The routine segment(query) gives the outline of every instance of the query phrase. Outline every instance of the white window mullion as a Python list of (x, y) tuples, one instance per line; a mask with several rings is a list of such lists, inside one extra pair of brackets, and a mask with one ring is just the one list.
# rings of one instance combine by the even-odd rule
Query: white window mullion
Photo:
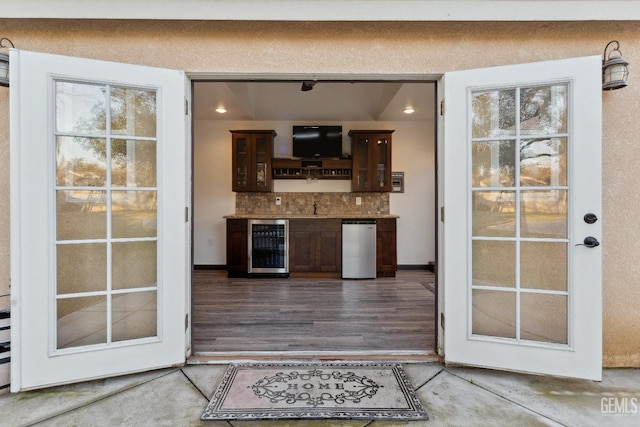
[(520, 166), (521, 135), (520, 98), (520, 89), (518, 86), (515, 91), (515, 122), (516, 136), (514, 144), (515, 157), (514, 165), (515, 169), (514, 174), (515, 180), (514, 184), (516, 191), (514, 204), (515, 208), (515, 233), (516, 239), (515, 246), (515, 277), (516, 299), (516, 340), (520, 341), (521, 337), (521, 282), (520, 278), (521, 250), (521, 208), (522, 198), (521, 189)]
[(106, 176), (106, 207), (107, 233), (106, 237), (107, 251), (107, 270), (106, 279), (107, 301), (106, 308), (107, 312), (106, 318), (107, 344), (112, 343), (112, 248), (112, 167), (111, 163), (112, 159), (111, 150), (112, 137), (111, 128), (111, 85), (107, 85), (106, 108), (106, 148), (105, 152)]

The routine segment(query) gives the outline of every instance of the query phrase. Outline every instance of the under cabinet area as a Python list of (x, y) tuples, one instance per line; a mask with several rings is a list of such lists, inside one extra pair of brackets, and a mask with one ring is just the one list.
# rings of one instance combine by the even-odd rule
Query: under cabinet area
[(341, 236), (342, 223), (340, 219), (290, 219), (290, 236), (289, 240), (290, 246), (290, 273), (299, 277), (306, 275), (294, 273), (314, 273), (314, 277), (323, 276), (339, 277), (341, 270), (342, 245)]
[(274, 158), (272, 162), (272, 175), (273, 179), (327, 179), (350, 180), (352, 175), (351, 173), (352, 163), (350, 159), (334, 159), (312, 160), (308, 161), (297, 159)]

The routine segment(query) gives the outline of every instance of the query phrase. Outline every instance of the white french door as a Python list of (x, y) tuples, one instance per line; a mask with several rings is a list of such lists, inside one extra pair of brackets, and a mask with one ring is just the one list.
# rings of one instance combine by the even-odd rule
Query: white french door
[(187, 341), (185, 321), (189, 276), (189, 231), (185, 207), (190, 206), (185, 109), (185, 74), (178, 71), (15, 50), (11, 52), (11, 168), (12, 392), (162, 367), (184, 363)]
[(444, 333), (445, 360), (450, 363), (600, 380), (602, 349), (601, 245), (601, 236), (601, 57), (571, 59), (446, 73), (444, 79), (444, 204), (446, 211), (444, 226), (444, 310), (446, 318)]

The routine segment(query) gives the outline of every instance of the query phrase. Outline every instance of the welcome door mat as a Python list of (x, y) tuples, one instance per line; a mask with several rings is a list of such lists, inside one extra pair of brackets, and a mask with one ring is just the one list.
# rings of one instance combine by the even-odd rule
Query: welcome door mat
[(201, 420), (253, 420), (276, 419), (348, 419), (371, 420), (428, 420), (428, 414), (418, 398), (405, 372), (399, 364), (362, 363), (319, 363), (315, 364), (250, 364), (230, 365), (202, 416)]

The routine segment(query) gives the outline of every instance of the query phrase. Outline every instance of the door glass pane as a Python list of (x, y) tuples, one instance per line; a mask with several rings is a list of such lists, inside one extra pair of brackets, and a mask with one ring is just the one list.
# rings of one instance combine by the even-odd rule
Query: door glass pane
[(156, 191), (145, 191), (112, 191), (112, 214), (113, 238), (139, 237), (155, 237), (157, 234), (157, 204)]
[(105, 243), (91, 243), (87, 244), (70, 244), (58, 245), (57, 250), (57, 287), (59, 295), (63, 294), (100, 291), (105, 291), (107, 282), (107, 249)]
[(60, 136), (56, 138), (57, 143), (56, 156), (56, 185), (61, 186), (92, 187), (101, 187), (106, 185), (106, 139), (100, 138), (66, 137)]
[(111, 130), (112, 134), (143, 137), (156, 137), (156, 94), (154, 90), (146, 90), (130, 88), (111, 87)]
[(255, 140), (256, 154), (256, 184), (258, 187), (262, 187), (266, 186), (267, 176), (267, 169), (268, 149), (269, 145), (266, 138), (261, 136), (257, 136)]
[(106, 238), (107, 221), (106, 216), (106, 192), (101, 190), (57, 190), (56, 195), (57, 239), (62, 240), (95, 239), (102, 239)]
[(476, 335), (484, 335), (508, 338), (516, 338), (516, 292), (507, 292), (484, 290), (474, 290), (472, 296), (473, 303), (472, 312), (472, 333)]
[(526, 241), (520, 243), (521, 262), (520, 265), (520, 282), (522, 288), (538, 289), (562, 291), (567, 291), (567, 244), (563, 242), (532, 242)]
[(106, 130), (106, 85), (89, 84), (58, 81), (55, 86), (56, 94), (56, 131), (64, 133), (91, 134), (104, 135)]
[(516, 244), (512, 241), (491, 241), (475, 240), (472, 245), (473, 260), (472, 265), (472, 284), (477, 285), (488, 286), (515, 287), (516, 283)]
[[(94, 344), (108, 344), (118, 341), (157, 336), (157, 195), (156, 90), (65, 82), (56, 82), (56, 208), (56, 272), (57, 348), (68, 348)], [(127, 288), (130, 293), (120, 293)]]
[(516, 129), (516, 91), (509, 89), (507, 90), (495, 90), (474, 92), (472, 96), (472, 107), (473, 111), (472, 122), (472, 138), (491, 138), (515, 135)]
[(239, 136), (236, 140), (237, 148), (235, 152), (236, 159), (237, 175), (237, 180), (236, 184), (241, 187), (247, 186), (248, 182), (248, 166), (249, 162), (248, 143), (248, 139)]
[(565, 186), (567, 183), (567, 158), (566, 154), (567, 138), (547, 138), (545, 139), (525, 139), (521, 141), (520, 152), (520, 184), (523, 186)]
[(388, 184), (387, 179), (389, 166), (388, 151), (388, 140), (385, 138), (378, 138), (376, 142), (377, 150), (378, 161), (377, 172), (377, 183), (378, 187), (384, 187)]
[(113, 309), (112, 325), (113, 335), (113, 341), (120, 341), (148, 337), (152, 337), (157, 335), (157, 296), (155, 291), (150, 291), (146, 292), (136, 292), (114, 295), (112, 303)]
[(65, 348), (97, 344), (102, 344), (107, 342), (107, 311), (106, 296), (94, 296), (58, 299), (57, 304), (57, 348), (61, 349)]
[(566, 344), (568, 335), (568, 203), (569, 189), (567, 175), (570, 137), (567, 124), (568, 106), (568, 84), (556, 84), (544, 86), (483, 90), (472, 93), (471, 137), (469, 141), (471, 202), (471, 301), (472, 333), (478, 335)]
[(157, 286), (157, 241), (139, 241), (137, 242), (113, 243), (113, 264), (118, 267), (112, 270), (113, 289), (125, 289)]
[(355, 142), (354, 147), (351, 148), (356, 152), (353, 157), (355, 162), (354, 168), (356, 175), (355, 179), (356, 181), (356, 187), (359, 189), (367, 189), (369, 185), (368, 176), (369, 178), (369, 150), (369, 139), (366, 137), (357, 136)]
[(154, 141), (126, 140), (117, 139), (112, 141), (111, 155), (112, 159), (111, 165), (112, 169), (112, 186), (125, 187), (156, 187), (156, 145)]
[(520, 89), (520, 132), (523, 134), (541, 134), (546, 135), (563, 133), (567, 132), (567, 85), (553, 85)]
[(510, 187), (514, 185), (515, 179), (515, 149), (513, 140), (506, 140), (502, 141), (481, 141), (472, 143), (472, 182), (474, 187)]
[(511, 237), (515, 236), (516, 227), (515, 218), (515, 191), (474, 191), (472, 194), (472, 202), (473, 236), (496, 237)]
[(562, 344), (567, 344), (567, 296), (550, 294), (522, 293), (521, 298), (521, 339)]
[(521, 191), (521, 198), (520, 206), (521, 214), (521, 236), (526, 237), (549, 238), (567, 238), (567, 190), (553, 190), (551, 191)]

